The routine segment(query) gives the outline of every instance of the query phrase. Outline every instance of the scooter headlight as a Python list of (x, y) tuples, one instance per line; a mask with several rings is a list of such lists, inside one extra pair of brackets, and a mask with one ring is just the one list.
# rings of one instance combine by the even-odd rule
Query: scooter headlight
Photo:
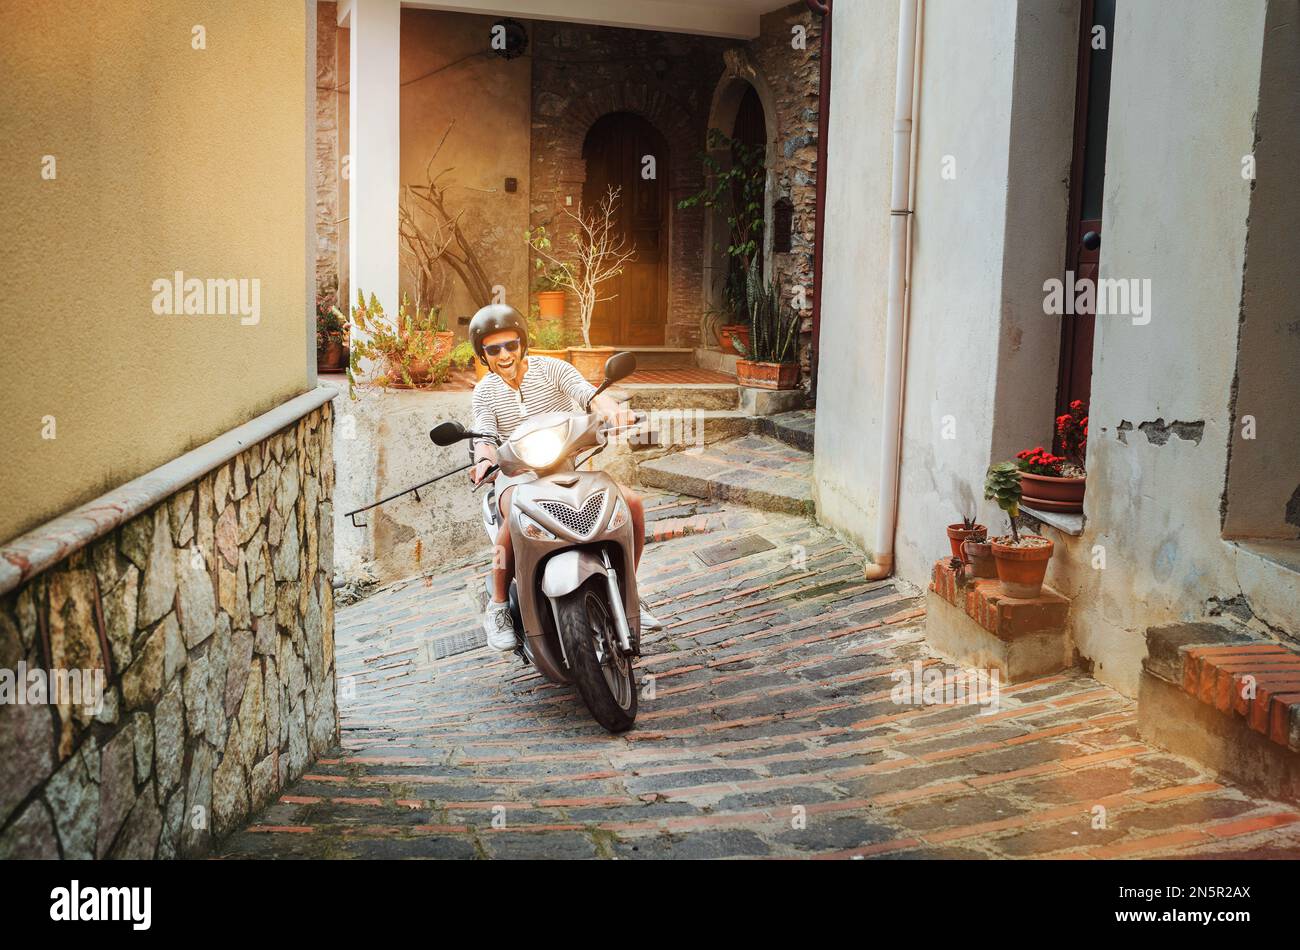
[(553, 541), (557, 540), (556, 536), (521, 511), (517, 515), (523, 535), (533, 540), (548, 541)]
[(536, 469), (548, 468), (559, 460), (565, 445), (565, 435), (566, 424), (535, 431), (512, 443), (512, 448), (518, 458), (531, 468)]
[(615, 506), (607, 530), (615, 530), (622, 527), (628, 518), (628, 510), (621, 494), (616, 500)]

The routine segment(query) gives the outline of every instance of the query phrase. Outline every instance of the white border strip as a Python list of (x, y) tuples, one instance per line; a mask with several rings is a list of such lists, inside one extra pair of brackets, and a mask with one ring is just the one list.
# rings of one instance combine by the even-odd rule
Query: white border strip
[(300, 395), (161, 466), (104, 494), (96, 499), (44, 524), (0, 547), (0, 595), (6, 594), (39, 573), (210, 472), (249, 447), (284, 429), (337, 396), (340, 392), (333, 387), (321, 386)]

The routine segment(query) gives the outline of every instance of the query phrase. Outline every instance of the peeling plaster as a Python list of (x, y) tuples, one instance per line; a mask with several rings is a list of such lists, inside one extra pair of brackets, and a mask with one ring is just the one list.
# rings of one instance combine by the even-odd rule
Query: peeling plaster
[(1256, 614), (1248, 598), (1242, 592), (1230, 598), (1211, 597), (1206, 600), (1206, 611), (1208, 616), (1213, 617), (1227, 616), (1246, 626), (1266, 633), (1278, 640), (1295, 642), (1295, 637), (1287, 631), (1270, 623)]
[[(1162, 445), (1167, 443), (1171, 435), (1198, 445), (1203, 437), (1205, 425), (1204, 421), (1187, 422), (1175, 421), (1166, 424), (1162, 417), (1154, 421), (1145, 421), (1138, 424), (1137, 428), (1146, 435), (1149, 444)], [(1128, 444), (1126, 434), (1134, 429), (1133, 423), (1123, 419), (1116, 430), (1116, 437), (1121, 443)]]

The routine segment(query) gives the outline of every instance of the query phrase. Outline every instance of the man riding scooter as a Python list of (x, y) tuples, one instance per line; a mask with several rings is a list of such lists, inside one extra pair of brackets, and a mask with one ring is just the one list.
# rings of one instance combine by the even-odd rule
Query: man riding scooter
[[(633, 414), (606, 394), (595, 395), (597, 390), (570, 364), (548, 357), (528, 355), (527, 322), (514, 308), (500, 303), (481, 308), (470, 321), (469, 338), (477, 356), (491, 371), (476, 384), (472, 399), (474, 432), (506, 440), (526, 417), (543, 413), (594, 410), (613, 426), (633, 425)], [(510, 581), (514, 573), (514, 554), (508, 523), (513, 485), (537, 479), (532, 472), (511, 476), (494, 472), (500, 523), (491, 578), (491, 597), (483, 622), (489, 646), (507, 652), (518, 645), (508, 600)], [(638, 565), (644, 544), (644, 510), (638, 495), (624, 485), (618, 485), (633, 522), (635, 560)], [(485, 438), (474, 443), (475, 466), (469, 476), (477, 486), (497, 460), (496, 446)], [(644, 629), (659, 629), (662, 625), (641, 605), (641, 624)]]

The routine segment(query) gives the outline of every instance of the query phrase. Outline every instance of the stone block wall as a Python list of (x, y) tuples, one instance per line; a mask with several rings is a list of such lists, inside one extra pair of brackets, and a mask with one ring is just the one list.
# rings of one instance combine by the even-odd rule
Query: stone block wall
[[(791, 251), (773, 254), (773, 268), (785, 292), (797, 284), (806, 288), (806, 305), (799, 309), (803, 319), (800, 342), (803, 386), (810, 382), (810, 358), (814, 272), (820, 68), (822, 20), (800, 2), (762, 16), (760, 35), (748, 45), (749, 57), (769, 87), (775, 114), (775, 153), (769, 156), (774, 190), (773, 203), (783, 198), (792, 202)], [(802, 27), (802, 48), (795, 47), (795, 27)]]
[[(539, 21), (534, 24), (533, 45), (531, 169), (531, 226), (545, 225), (557, 247), (565, 247), (565, 196), (572, 196), (576, 207), (587, 175), (581, 149), (593, 122), (610, 112), (627, 111), (643, 116), (666, 138), (669, 148), (669, 221), (665, 231), (669, 244), (666, 346), (698, 345), (703, 304), (703, 216), (700, 209), (677, 210), (676, 203), (697, 191), (704, 181), (700, 152), (704, 149), (712, 94), (723, 68), (722, 52), (735, 41), (689, 35)], [(566, 326), (578, 330), (576, 301), (569, 295)]]
[(0, 703), (0, 857), (165, 858), (206, 853), (214, 839), (239, 826), (338, 741), (334, 671), (332, 570), (334, 477), (331, 406), (326, 404), (0, 598), (0, 668), (102, 670), (105, 687), (102, 706)]

